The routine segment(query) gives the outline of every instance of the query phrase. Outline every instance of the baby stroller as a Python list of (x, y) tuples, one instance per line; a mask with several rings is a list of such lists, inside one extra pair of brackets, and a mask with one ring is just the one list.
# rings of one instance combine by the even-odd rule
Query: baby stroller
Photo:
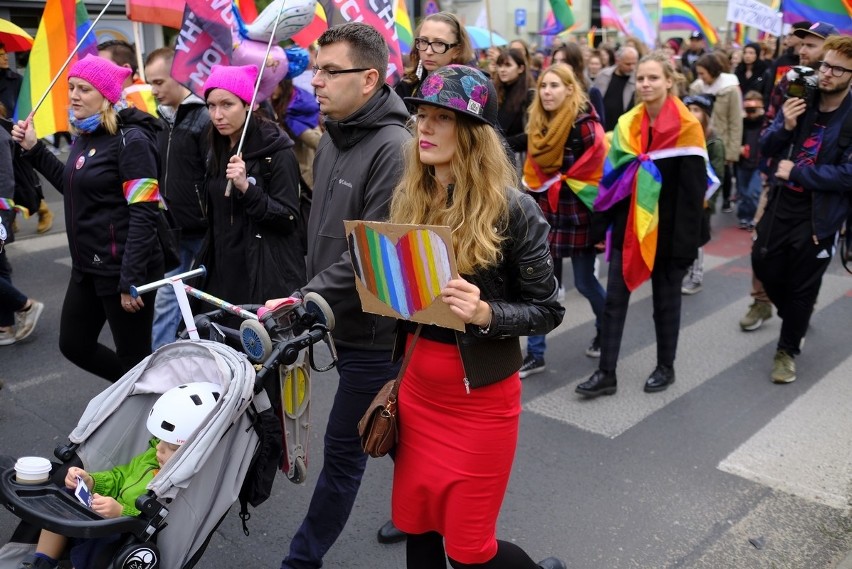
[(310, 326), (290, 326), (290, 334), (277, 336), (257, 373), (245, 355), (220, 342), (196, 340), (166, 345), (134, 367), (131, 371), (91, 401), (69, 438), (70, 444), (57, 448), (54, 454), (62, 463), (53, 465), (52, 480), (61, 484), (68, 467), (76, 465), (91, 471), (107, 470), (125, 462), (145, 449), (150, 438), (144, 422), (159, 395), (178, 385), (196, 380), (220, 384), (224, 391), (206, 423), (165, 464), (136, 503), (141, 516), (102, 519), (57, 484), (24, 485), (16, 483), (14, 467), (7, 465), (0, 473), (0, 502), (22, 520), (12, 542), (0, 549), (0, 569), (15, 569), (32, 548), (23, 548), (15, 539), (27, 533), (22, 526), (47, 529), (72, 538), (99, 538), (121, 533), (122, 537), (112, 557), (103, 567), (118, 569), (188, 569), (197, 565), (213, 533), (235, 501), (246, 499), (254, 505), (268, 496), (269, 488), (255, 487), (248, 497), (243, 492), (263, 479), (271, 482), (280, 460), (280, 430), (277, 447), (257, 430), (258, 422), (268, 424), (271, 406), (263, 380), (285, 362), (290, 363), (305, 349), (328, 338), (330, 330), (302, 310), (300, 321)]

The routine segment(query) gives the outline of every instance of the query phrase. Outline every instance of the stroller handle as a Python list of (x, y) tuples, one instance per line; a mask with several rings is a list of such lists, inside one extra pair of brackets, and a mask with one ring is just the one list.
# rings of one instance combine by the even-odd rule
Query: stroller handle
[(199, 276), (205, 276), (207, 273), (206, 267), (202, 265), (197, 268), (183, 273), (178, 274), (143, 285), (130, 287), (130, 293), (133, 298), (137, 298), (141, 295), (146, 293), (171, 284), (172, 282), (179, 281)]

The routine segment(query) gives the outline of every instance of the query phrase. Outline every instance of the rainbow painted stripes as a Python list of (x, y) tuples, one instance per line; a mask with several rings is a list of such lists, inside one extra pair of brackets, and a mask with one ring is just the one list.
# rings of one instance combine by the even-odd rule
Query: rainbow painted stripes
[(162, 205), (164, 203), (160, 196), (158, 183), (157, 179), (151, 178), (143, 178), (124, 181), (123, 186), (124, 194), (128, 204), (131, 205), (137, 203), (154, 202), (158, 202)]
[[(86, 7), (82, 0), (47, 0), (35, 39), (15, 110), (15, 119), (25, 119), (44, 94), (53, 78), (71, 53), (77, 42), (89, 28), (90, 24)], [(57, 132), (69, 130), (67, 111), (69, 105), (67, 77), (64, 73), (54, 86), (34, 117), (34, 127), (40, 137)], [(91, 33), (70, 64), (90, 53), (96, 55), (97, 40), (95, 34)]]
[(385, 235), (361, 223), (354, 227), (349, 236), (349, 249), (356, 275), (369, 292), (386, 305), (392, 308), (405, 318), (409, 318), (415, 313), (429, 307), (452, 277), (447, 247), (442, 239), (435, 233), (426, 229), (415, 229), (404, 234), (395, 244)]
[(717, 32), (713, 26), (700, 10), (687, 0), (661, 0), (660, 5), (661, 9), (660, 30), (692, 30), (701, 32), (707, 40), (710, 45), (715, 45), (719, 40)]

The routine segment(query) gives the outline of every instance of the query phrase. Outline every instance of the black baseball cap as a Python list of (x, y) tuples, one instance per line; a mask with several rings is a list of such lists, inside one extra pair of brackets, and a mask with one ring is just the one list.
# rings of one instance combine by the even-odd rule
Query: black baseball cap
[(699, 31), (694, 31), (690, 34), (689, 39), (692, 40), (697, 40), (704, 39), (704, 35)]
[(824, 39), (829, 36), (835, 35), (839, 35), (838, 29), (834, 25), (820, 22), (816, 22), (806, 29), (798, 29), (793, 32), (796, 37), (803, 38), (808, 35), (812, 35)]

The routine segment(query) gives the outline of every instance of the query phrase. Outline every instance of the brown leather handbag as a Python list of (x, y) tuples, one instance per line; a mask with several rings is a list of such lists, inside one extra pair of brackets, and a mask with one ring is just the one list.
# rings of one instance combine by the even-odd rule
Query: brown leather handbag
[(364, 452), (370, 456), (376, 458), (385, 456), (395, 445), (398, 439), (397, 418), (397, 398), (400, 385), (421, 330), (423, 324), (419, 324), (417, 328), (401, 365), (397, 378), (386, 383), (377, 394), (358, 424), (358, 430)]

